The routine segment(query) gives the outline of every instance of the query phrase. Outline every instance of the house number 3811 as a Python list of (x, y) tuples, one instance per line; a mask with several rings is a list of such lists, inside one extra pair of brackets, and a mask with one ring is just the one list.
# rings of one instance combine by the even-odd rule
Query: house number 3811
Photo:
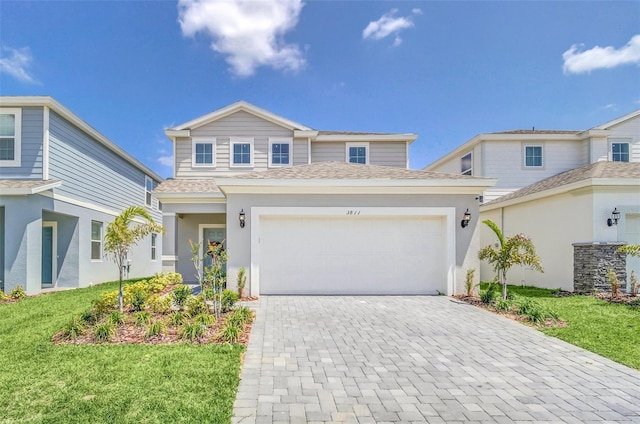
[(348, 210), (346, 214), (347, 215), (360, 215), (360, 211), (358, 210)]

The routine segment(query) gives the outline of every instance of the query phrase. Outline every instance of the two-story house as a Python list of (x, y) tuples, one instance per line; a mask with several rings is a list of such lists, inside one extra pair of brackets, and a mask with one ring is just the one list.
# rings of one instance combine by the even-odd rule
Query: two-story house
[[(522, 130), (485, 134), (480, 134), (424, 168), (429, 171), (448, 172), (497, 178), (497, 184), (483, 193), (483, 202), (480, 207), (481, 219), (490, 219), (497, 223), (507, 235), (522, 233), (532, 236), (545, 269), (544, 275), (518, 266), (510, 272), (509, 278), (512, 283), (524, 283), (543, 287), (570, 290), (574, 289), (574, 264), (580, 268), (581, 263), (575, 261), (576, 249), (611, 250), (611, 245), (618, 243), (640, 243), (640, 109), (619, 118), (587, 130), (575, 131)], [(483, 228), (480, 236), (482, 245), (494, 243), (496, 238), (490, 230)], [(494, 271), (484, 262), (481, 269), (481, 280), (492, 280)], [(629, 258), (626, 268), (627, 276), (633, 268), (640, 273), (640, 260)], [(601, 253), (603, 257), (612, 255)]]
[(408, 148), (417, 135), (318, 131), (242, 101), (166, 130), (174, 146), (174, 178), (164, 181), (153, 193), (163, 204), (165, 234), (162, 257), (164, 269), (179, 271), (188, 282), (196, 279), (190, 243), (224, 242), (228, 251), (227, 282), (232, 288), (239, 268), (246, 268), (249, 275), (248, 288), (251, 294), (383, 294), (452, 293), (462, 291), (466, 268), (477, 267), (477, 196), (496, 182), (491, 179), (408, 169)]
[[(51, 97), (16, 97), (2, 96), (0, 100), (0, 280), (0, 288), (8, 292), (19, 284), (31, 295), (43, 290), (82, 287), (118, 278), (118, 268), (103, 253), (105, 227), (125, 208), (132, 205), (144, 206), (159, 223), (162, 218), (160, 205), (150, 192), (163, 180), (158, 175), (134, 158)], [(162, 236), (154, 233), (142, 241), (129, 255), (129, 277), (143, 277), (161, 271)]]

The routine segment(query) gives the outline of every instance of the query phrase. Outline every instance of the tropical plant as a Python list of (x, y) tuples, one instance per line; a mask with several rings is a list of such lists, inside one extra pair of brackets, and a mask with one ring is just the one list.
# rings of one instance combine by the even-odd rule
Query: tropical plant
[(492, 283), (490, 283), (485, 291), (481, 291), (480, 296), (481, 302), (488, 305), (493, 304), (495, 300), (498, 295), (496, 291), (496, 284)]
[(124, 313), (117, 311), (113, 311), (109, 316), (109, 320), (112, 324), (116, 325), (123, 324), (126, 320), (126, 316)]
[[(122, 284), (128, 251), (134, 246), (143, 238), (152, 233), (164, 233), (164, 228), (155, 222), (145, 207), (137, 206), (131, 206), (121, 212), (112, 222), (108, 224), (105, 234), (104, 252), (116, 263), (119, 273), (119, 289), (118, 308), (121, 313), (123, 310), (123, 299)], [(135, 219), (141, 219), (145, 222), (132, 225)]]
[(147, 311), (140, 311), (135, 313), (134, 318), (135, 316), (135, 324), (138, 326), (143, 326), (149, 324), (151, 321), (151, 314)]
[(26, 297), (26, 293), (22, 286), (18, 284), (15, 288), (10, 291), (9, 295), (12, 299), (16, 300), (20, 300)]
[(145, 338), (149, 339), (149, 338), (166, 333), (166, 326), (163, 321), (157, 320), (152, 322), (147, 326), (145, 337)]
[(215, 316), (214, 316), (209, 313), (202, 313), (200, 314), (195, 316), (193, 320), (194, 323), (197, 323), (208, 327), (209, 326), (215, 324), (216, 320)]
[(468, 297), (472, 297), (474, 293), (474, 290), (476, 286), (474, 283), (474, 279), (475, 269), (467, 269), (466, 274), (465, 282), (466, 296)]
[(611, 298), (615, 298), (619, 297), (620, 293), (620, 282), (617, 276), (617, 275), (613, 269), (609, 269), (607, 273), (607, 279), (610, 287), (611, 293)]
[(222, 330), (222, 337), (225, 342), (232, 344), (237, 343), (239, 339), (241, 333), (241, 329), (237, 326), (229, 322), (227, 322)]
[(495, 307), (497, 311), (503, 311), (505, 312), (510, 310), (513, 302), (507, 299), (500, 299), (496, 302)]
[(78, 316), (74, 316), (72, 319), (63, 326), (62, 333), (63, 338), (67, 340), (76, 340), (78, 336), (84, 334), (85, 330), (85, 324), (82, 319)]
[(481, 249), (478, 254), (479, 259), (488, 261), (495, 271), (502, 286), (502, 296), (505, 300), (507, 296), (507, 285), (506, 274), (511, 267), (515, 265), (523, 265), (528, 266), (537, 271), (543, 272), (539, 257), (536, 254), (534, 245), (530, 238), (522, 234), (517, 234), (511, 237), (505, 238), (502, 232), (495, 222), (487, 219), (482, 222), (487, 225), (495, 234), (499, 242), (497, 246), (491, 245), (486, 246)]
[(226, 289), (222, 291), (220, 299), (221, 307), (222, 312), (227, 312), (231, 310), (238, 301), (239, 297), (238, 293), (230, 290)]
[(177, 306), (181, 309), (183, 308), (187, 300), (191, 296), (192, 292), (191, 287), (183, 284), (179, 284), (174, 287), (172, 291), (173, 300)]
[(181, 311), (174, 311), (174, 312), (170, 314), (169, 319), (172, 325), (178, 326), (183, 324), (186, 322), (186, 318), (185, 314)]
[(179, 336), (182, 338), (190, 341), (194, 341), (200, 338), (204, 333), (206, 326), (199, 323), (188, 323), (183, 326)]
[(97, 342), (107, 342), (111, 340), (115, 335), (115, 326), (109, 321), (96, 325), (94, 329), (94, 336)]

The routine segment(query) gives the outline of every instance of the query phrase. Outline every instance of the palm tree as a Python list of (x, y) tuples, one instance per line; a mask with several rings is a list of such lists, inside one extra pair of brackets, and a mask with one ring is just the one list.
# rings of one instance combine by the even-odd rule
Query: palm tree
[(522, 234), (517, 234), (509, 238), (505, 238), (497, 224), (491, 220), (484, 220), (483, 223), (487, 225), (497, 236), (499, 243), (496, 245), (489, 245), (482, 248), (478, 253), (479, 259), (488, 261), (492, 266), (497, 275), (502, 286), (502, 291), (503, 299), (507, 298), (507, 289), (506, 272), (514, 265), (526, 265), (540, 272), (544, 272), (540, 263), (540, 259), (535, 252), (535, 248), (530, 238)]
[[(104, 250), (106, 254), (112, 258), (118, 267), (119, 271), (119, 294), (118, 303), (119, 311), (123, 312), (123, 296), (122, 285), (124, 268), (128, 251), (142, 239), (151, 233), (164, 233), (164, 228), (155, 222), (145, 207), (137, 206), (131, 206), (121, 212), (107, 227), (105, 234), (105, 241)], [(136, 218), (141, 218), (144, 222), (131, 226), (131, 225)]]

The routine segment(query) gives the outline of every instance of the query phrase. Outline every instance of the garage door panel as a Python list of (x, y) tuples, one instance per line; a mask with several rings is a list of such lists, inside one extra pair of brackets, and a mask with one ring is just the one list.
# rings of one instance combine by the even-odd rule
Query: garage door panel
[(439, 218), (417, 217), (261, 217), (260, 225), (260, 294), (419, 294), (445, 290), (443, 220)]

